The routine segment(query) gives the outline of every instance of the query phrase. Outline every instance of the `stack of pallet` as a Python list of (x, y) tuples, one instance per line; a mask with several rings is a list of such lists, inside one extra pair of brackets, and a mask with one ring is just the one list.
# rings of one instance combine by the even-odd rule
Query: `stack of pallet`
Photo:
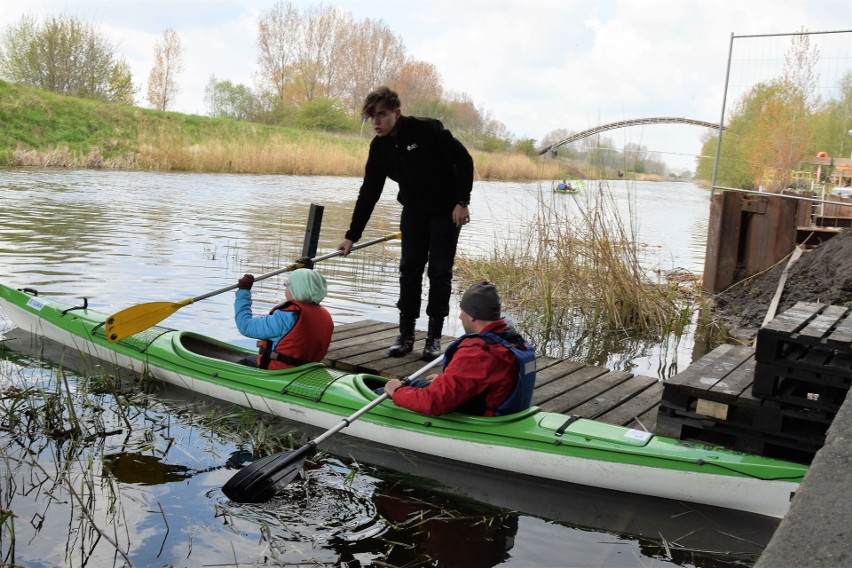
[(852, 308), (800, 302), (765, 325), (758, 333), (756, 348), (723, 345), (665, 383), (656, 426), (656, 434), (724, 446), (746, 452), (808, 463), (823, 444), (826, 432), (852, 384)]

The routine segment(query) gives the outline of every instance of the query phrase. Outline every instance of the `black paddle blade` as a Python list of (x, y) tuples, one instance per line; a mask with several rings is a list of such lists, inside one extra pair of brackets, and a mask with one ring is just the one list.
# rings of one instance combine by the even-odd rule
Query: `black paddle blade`
[(260, 459), (248, 465), (235, 474), (223, 487), (223, 493), (233, 501), (243, 503), (262, 503), (268, 501), (278, 492), (285, 487), (299, 474), (305, 461), (315, 450), (315, 445), (308, 444), (294, 451), (271, 455)]

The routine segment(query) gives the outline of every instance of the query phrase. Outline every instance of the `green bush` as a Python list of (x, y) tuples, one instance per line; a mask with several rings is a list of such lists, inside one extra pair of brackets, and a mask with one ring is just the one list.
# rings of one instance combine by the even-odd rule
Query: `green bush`
[(307, 102), (301, 105), (296, 112), (295, 127), (313, 130), (321, 130), (335, 132), (342, 132), (351, 130), (351, 121), (347, 113), (338, 102), (328, 98), (320, 97)]

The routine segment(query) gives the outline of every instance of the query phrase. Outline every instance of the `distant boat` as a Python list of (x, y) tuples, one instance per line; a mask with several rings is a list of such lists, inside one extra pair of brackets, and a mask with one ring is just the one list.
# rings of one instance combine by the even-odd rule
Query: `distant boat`
[(568, 182), (562, 181), (553, 183), (552, 186), (553, 191), (557, 193), (572, 194), (580, 193), (581, 187), (585, 187), (582, 181), (577, 180), (573, 182)]
[(574, 194), (579, 193), (580, 189), (579, 188), (568, 186), (570, 187), (568, 187), (564, 189), (556, 188), (555, 187), (553, 191), (557, 193)]

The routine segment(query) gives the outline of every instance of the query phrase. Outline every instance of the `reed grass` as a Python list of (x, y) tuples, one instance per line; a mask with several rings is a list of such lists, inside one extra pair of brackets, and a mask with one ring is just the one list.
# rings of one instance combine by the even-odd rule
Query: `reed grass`
[(533, 159), (525, 155), (517, 153), (487, 153), (476, 151), (471, 152), (474, 159), (476, 179), (483, 181), (533, 181), (547, 179), (556, 179), (563, 176), (560, 164), (556, 161), (544, 159)]
[(613, 349), (613, 339), (636, 340), (635, 350), (641, 350), (643, 340), (658, 341), (672, 334), (678, 340), (690, 324), (700, 301), (697, 279), (687, 280), (682, 273), (670, 279), (666, 270), (654, 271), (643, 265), (643, 247), (637, 238), (634, 205), (631, 200), (626, 207), (617, 203), (605, 182), (593, 182), (576, 200), (554, 199), (549, 189), (541, 191), (533, 221), (521, 235), (495, 237), (497, 243), (493, 252), (478, 258), (459, 258), (458, 274), (464, 285), (484, 278), (498, 285), (506, 309), (518, 318), (518, 325), (539, 350), (555, 356), (564, 356), (567, 351), (577, 357), (577, 346), (584, 346), (583, 360), (598, 364), (603, 353)]

